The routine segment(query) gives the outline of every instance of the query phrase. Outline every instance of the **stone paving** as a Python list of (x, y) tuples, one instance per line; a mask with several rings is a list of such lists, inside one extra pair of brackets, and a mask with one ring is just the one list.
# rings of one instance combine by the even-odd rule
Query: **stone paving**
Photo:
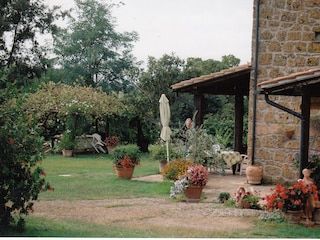
[[(255, 190), (259, 192), (261, 197), (271, 193), (271, 189), (275, 185), (254, 185), (248, 184), (245, 175), (239, 175), (239, 172), (234, 175), (232, 174), (231, 170), (226, 170), (225, 176), (223, 176), (219, 173), (214, 173), (210, 172), (208, 182), (206, 186), (203, 191), (206, 196), (205, 202), (209, 202), (216, 201), (218, 197), (221, 192), (229, 192), (233, 198), (234, 194), (239, 187), (243, 187), (248, 190)], [(133, 178), (134, 180), (151, 181), (163, 181), (163, 177), (159, 174), (157, 175), (152, 175), (143, 177)]]

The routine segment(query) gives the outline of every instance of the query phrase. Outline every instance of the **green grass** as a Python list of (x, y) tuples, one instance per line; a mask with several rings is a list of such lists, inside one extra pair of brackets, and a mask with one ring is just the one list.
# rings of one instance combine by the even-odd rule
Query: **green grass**
[[(47, 173), (47, 179), (54, 188), (54, 191), (49, 191), (40, 194), (39, 199), (42, 200), (96, 200), (103, 199), (126, 198), (153, 197), (167, 197), (171, 183), (167, 182), (147, 182), (123, 179), (117, 178), (113, 168), (111, 159), (109, 155), (79, 155), (74, 158), (65, 158), (58, 155), (53, 155), (47, 157), (42, 164)], [(134, 177), (144, 176), (159, 173), (158, 162), (148, 160), (148, 155), (144, 154), (141, 158), (141, 165), (135, 167), (134, 173)]]
[[(45, 158), (42, 164), (47, 173), (47, 179), (56, 190), (39, 194), (39, 200), (65, 200), (69, 201), (76, 200), (92, 200), (147, 197), (158, 198), (169, 198), (169, 190), (172, 183), (168, 182), (148, 182), (120, 179), (116, 177), (110, 156), (109, 155), (81, 155), (71, 158), (66, 158), (59, 155), (51, 155)], [(286, 223), (267, 223), (263, 222), (257, 218), (251, 217), (255, 226), (252, 228), (233, 231), (231, 227), (229, 231), (217, 231), (211, 230), (191, 231), (185, 228), (171, 227), (151, 227), (141, 230), (112, 226), (102, 225), (77, 221), (55, 220), (36, 217), (31, 214), (25, 217), (26, 223), (26, 231), (19, 234), (13, 226), (7, 229), (0, 229), (0, 236), (31, 237), (110, 237), (115, 238), (119, 237), (160, 238), (184, 237), (203, 238), (318, 238), (320, 235), (320, 227), (308, 228), (298, 225), (294, 225)], [(156, 174), (159, 172), (157, 161), (148, 161), (148, 154), (144, 154), (141, 159), (141, 166), (136, 167), (134, 173), (134, 177)], [(208, 219), (208, 225), (215, 223)], [(186, 221), (192, 221), (192, 219), (186, 219)]]

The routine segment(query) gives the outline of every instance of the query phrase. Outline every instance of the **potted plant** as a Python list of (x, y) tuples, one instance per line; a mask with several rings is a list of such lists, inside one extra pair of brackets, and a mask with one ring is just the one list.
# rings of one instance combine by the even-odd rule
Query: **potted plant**
[(261, 206), (259, 204), (259, 202), (261, 198), (258, 192), (254, 190), (246, 191), (246, 189), (242, 187), (241, 187), (237, 189), (236, 194), (236, 205), (243, 208), (260, 209), (261, 209)]
[(108, 152), (109, 154), (113, 152), (113, 151), (119, 143), (119, 138), (116, 136), (108, 136), (110, 137), (106, 137), (105, 142), (106, 148), (107, 146)]
[(73, 155), (73, 151), (75, 148), (77, 143), (76, 139), (74, 135), (71, 130), (66, 130), (63, 134), (58, 144), (58, 148), (62, 151), (63, 156), (69, 157)]
[(221, 192), (218, 197), (219, 202), (222, 203), (223, 203), (229, 199), (231, 195), (230, 194), (229, 192)]
[(174, 182), (174, 186), (170, 188), (170, 196), (175, 198), (177, 194), (184, 192), (187, 202), (199, 202), (201, 197), (202, 191), (205, 185), (207, 184), (208, 180), (208, 173), (207, 169), (203, 166), (194, 164), (194, 165), (189, 166), (187, 170), (184, 175), (180, 176), (178, 180)]
[(285, 213), (285, 216), (288, 222), (293, 223), (299, 223), (303, 214), (303, 208), (308, 197), (313, 196), (316, 198), (318, 193), (315, 185), (310, 186), (306, 186), (301, 180), (299, 182), (289, 187), (285, 187), (280, 184), (277, 184), (272, 194), (266, 195), (266, 210), (272, 211), (278, 209)]
[[(159, 172), (162, 174), (167, 164), (167, 149), (165, 144), (155, 144), (157, 145), (153, 145), (150, 150), (150, 159), (152, 160), (159, 161)], [(168, 148), (169, 154), (169, 159), (173, 160), (179, 157), (180, 156), (169, 144), (169, 150)]]
[(139, 160), (140, 155), (140, 151), (138, 147), (134, 145), (126, 145), (124, 146), (120, 146), (114, 150), (113, 157), (112, 156), (113, 161), (113, 165), (116, 170), (117, 177), (131, 179), (133, 175), (134, 168), (135, 166), (140, 164), (140, 158)]
[(287, 125), (285, 125), (284, 130), (284, 132), (287, 138), (290, 139), (291, 139), (294, 133), (294, 126), (289, 124)]

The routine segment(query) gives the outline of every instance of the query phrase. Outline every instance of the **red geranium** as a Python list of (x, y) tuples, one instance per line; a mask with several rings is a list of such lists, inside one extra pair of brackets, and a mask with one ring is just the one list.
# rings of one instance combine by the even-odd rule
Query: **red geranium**
[(318, 192), (316, 186), (314, 185), (307, 186), (303, 184), (300, 180), (299, 182), (288, 188), (284, 187), (280, 184), (277, 184), (275, 190), (274, 188), (272, 194), (266, 196), (266, 209), (269, 210), (279, 209), (285, 212), (288, 210), (301, 210), (305, 203), (307, 198), (313, 196), (315, 200), (318, 200)]
[(117, 167), (133, 168), (133, 167), (138, 164), (134, 164), (131, 158), (129, 157), (131, 156), (126, 155), (123, 159), (119, 159), (118, 162)]

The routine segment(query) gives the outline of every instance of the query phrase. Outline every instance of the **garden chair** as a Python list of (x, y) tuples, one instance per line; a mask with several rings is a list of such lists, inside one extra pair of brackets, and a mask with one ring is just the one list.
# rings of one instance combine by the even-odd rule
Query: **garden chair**
[(106, 153), (105, 149), (103, 148), (105, 145), (105, 143), (101, 140), (101, 136), (97, 133), (93, 133), (95, 134), (92, 134), (92, 139), (91, 144), (96, 151), (96, 152), (100, 153), (101, 152)]
[(215, 144), (213, 145), (212, 146), (212, 153), (208, 152), (207, 153), (207, 154), (209, 158), (209, 159), (211, 158), (208, 163), (207, 170), (210, 172), (214, 172), (215, 168), (215, 165), (217, 164), (213, 163), (217, 161), (216, 157), (217, 159), (217, 154), (219, 154), (221, 150), (221, 148), (219, 144)]
[(240, 164), (240, 175), (242, 175), (242, 172), (246, 173), (246, 168), (247, 168), (249, 164), (249, 160), (247, 155), (245, 154), (241, 154), (242, 160)]

